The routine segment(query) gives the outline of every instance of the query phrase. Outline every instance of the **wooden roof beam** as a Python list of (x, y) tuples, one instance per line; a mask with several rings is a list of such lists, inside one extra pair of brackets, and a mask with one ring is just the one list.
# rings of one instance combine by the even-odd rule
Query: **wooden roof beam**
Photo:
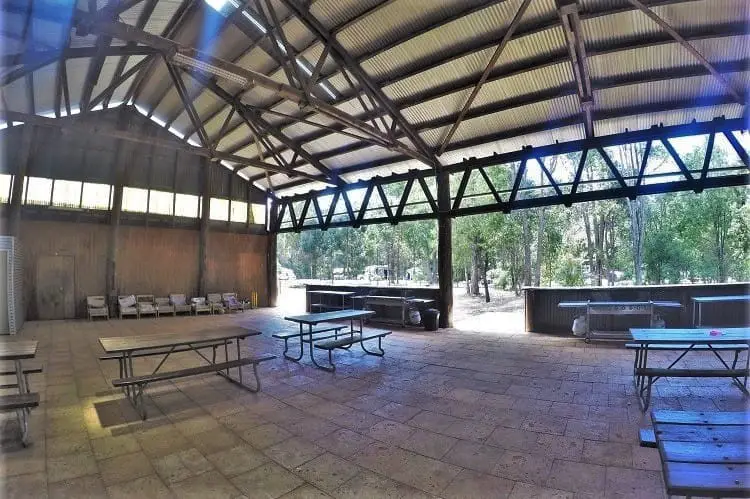
[(435, 168), (439, 165), (439, 161), (431, 149), (418, 134), (404, 117), (401, 112), (362, 68), (357, 60), (348, 53), (331, 32), (326, 29), (312, 14), (309, 9), (300, 6), (296, 0), (282, 0), (283, 4), (297, 16), (313, 34), (331, 47), (331, 54), (341, 67), (349, 71), (360, 83), (377, 103), (380, 106), (386, 109), (391, 118), (396, 121), (405, 134), (415, 147), (421, 152), (422, 158), (416, 158)]
[(515, 30), (519, 24), (531, 1), (532, 0), (523, 0), (510, 23), (478, 81), (467, 99), (456, 120), (441, 143), (438, 151), (438, 155), (442, 155), (451, 139), (461, 123), (467, 111), (468, 111), (503, 51), (512, 37)]
[(586, 52), (579, 13), (580, 7), (577, 0), (556, 0), (557, 11), (561, 21), (562, 29), (564, 33), (574, 77), (577, 86), (580, 105), (584, 120), (586, 136), (593, 137), (595, 133), (592, 115), (592, 109), (594, 105), (593, 93), (587, 65)]
[(629, 2), (657, 24), (687, 50), (708, 70), (733, 98), (738, 104), (746, 105), (745, 97), (738, 92), (727, 79), (716, 70), (713, 64), (706, 59), (698, 50), (676, 31), (672, 26), (655, 13), (652, 9), (645, 5), (639, 0), (628, 0)]

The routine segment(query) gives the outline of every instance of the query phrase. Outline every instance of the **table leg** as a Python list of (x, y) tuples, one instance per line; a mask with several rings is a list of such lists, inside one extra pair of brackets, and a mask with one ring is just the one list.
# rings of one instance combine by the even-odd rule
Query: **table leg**
[[(16, 410), (16, 414), (21, 432), (21, 439), (23, 446), (28, 446), (30, 442), (29, 435), (28, 421), (30, 414), (30, 408), (23, 408)], [(20, 360), (14, 360), (18, 389), (19, 394), (26, 394), (30, 392), (29, 388), (28, 381), (23, 372), (23, 367)]]
[[(312, 324), (308, 324), (309, 336), (309, 353), (310, 359), (314, 366), (321, 369), (331, 372), (335, 370), (335, 367), (331, 368), (332, 367), (323, 366), (317, 363), (314, 357), (314, 347), (312, 337), (312, 332), (313, 328)], [(329, 351), (329, 361), (331, 357), (331, 351)]]
[[(225, 340), (224, 342), (225, 352), (225, 362), (227, 362), (229, 361), (228, 350), (228, 344), (229, 340)], [(226, 375), (228, 376), (230, 375), (230, 371), (228, 367), (226, 370)]]
[[(726, 369), (729, 370), (731, 369), (717, 351), (713, 349), (712, 345), (709, 343), (707, 346), (714, 354), (719, 360)], [(741, 391), (747, 395), (749, 394), (745, 384), (740, 382), (739, 378), (735, 377), (732, 377), (733, 383), (735, 383)], [(746, 383), (746, 377), (745, 380)]]
[(699, 303), (698, 306), (698, 323), (697, 327), (701, 327), (702, 323), (702, 303)]
[[(241, 356), (240, 345), (240, 339), (236, 337), (237, 358), (238, 360), (242, 358)], [(238, 375), (240, 383), (241, 384), (243, 384), (243, 379), (242, 366), (238, 366)]]

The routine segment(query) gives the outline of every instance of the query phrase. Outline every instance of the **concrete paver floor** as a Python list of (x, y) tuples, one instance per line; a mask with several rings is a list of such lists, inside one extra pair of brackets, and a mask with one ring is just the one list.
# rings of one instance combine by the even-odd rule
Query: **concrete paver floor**
[[(663, 498), (664, 494), (657, 451), (638, 447), (638, 428), (649, 423), (639, 410), (632, 384), (632, 353), (617, 345), (587, 345), (578, 339), (521, 333), (479, 333), (455, 330), (427, 333), (419, 330), (397, 331), (384, 341), (386, 356), (379, 359), (356, 350), (336, 352), (337, 373), (314, 369), (308, 359), (298, 364), (281, 358), (281, 344), (269, 334), (290, 327), (271, 309), (229, 315), (131, 320), (29, 322), (20, 337), (40, 340), (37, 363), (44, 365), (45, 374), (32, 376), (31, 388), (41, 394), (43, 403), (32, 412), (32, 447), (20, 447), (14, 414), (3, 414), (0, 465), (3, 498), (21, 498), (275, 497), (394, 498)], [(99, 337), (238, 327), (251, 323), (265, 335), (248, 339), (244, 347), (248, 353), (275, 353), (279, 358), (261, 365), (262, 393), (251, 394), (213, 374), (151, 385), (147, 390), (149, 419), (144, 423), (110, 381), (117, 376), (117, 362), (100, 360)], [(747, 410), (747, 399), (725, 379), (659, 381), (654, 390), (653, 407), (710, 410)], [(191, 352), (170, 357), (164, 369), (197, 365), (200, 359)], [(136, 360), (136, 372), (143, 373), (157, 364), (158, 357)], [(692, 361), (711, 362), (709, 356)]]

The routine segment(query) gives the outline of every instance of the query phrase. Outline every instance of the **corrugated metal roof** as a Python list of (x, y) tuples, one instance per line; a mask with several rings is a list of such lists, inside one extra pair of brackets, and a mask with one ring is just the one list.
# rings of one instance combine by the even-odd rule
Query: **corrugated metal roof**
[[(399, 112), (431, 148), (439, 146), (516, 12), (522, 0), (450, 0), (426, 2), (407, 0), (314, 0), (308, 10), (331, 33), (380, 90), (400, 108)], [(715, 77), (709, 75), (691, 53), (668, 37), (661, 27), (624, 0), (579, 0), (588, 70), (594, 86), (594, 127), (597, 135), (720, 116), (740, 116), (741, 106), (727, 104), (729, 93)], [(585, 137), (582, 116), (567, 45), (553, 0), (533, 1), (440, 161), (445, 165), (468, 155), (476, 156)], [(158, 0), (143, 29), (160, 36), (180, 11), (186, 13), (170, 32), (174, 40), (196, 47), (287, 84), (281, 63), (296, 64), (302, 75), (311, 72), (325, 47), (304, 21), (288, 11), (281, 0), (270, 2), (283, 24), (283, 32), (300, 59), (282, 61), (270, 40), (250, 18), (231, 25), (201, 0)], [(684, 0), (654, 6), (653, 11), (689, 39), (691, 44), (723, 73), (738, 93), (747, 95), (750, 85), (747, 66), (750, 59), (750, 2), (743, 0)], [(263, 117), (312, 155), (328, 156), (321, 162), (332, 169), (344, 169), (347, 181), (408, 169), (422, 164), (396, 151), (265, 111)], [(135, 104), (162, 120), (174, 120), (171, 127), (180, 133), (194, 128), (159, 58), (143, 81)], [(14, 55), (25, 49), (43, 51), (58, 46), (66, 28), (62, 19), (34, 18), (32, 25), (33, 45), (22, 43), (25, 15), (7, 12), (2, 53)], [(33, 93), (35, 108), (31, 109), (24, 77), (12, 79), (2, 90), (11, 111), (48, 113), (54, 105), (58, 67), (55, 62), (35, 71)], [(259, 87), (243, 88), (220, 77), (216, 82), (231, 95), (241, 94), (241, 103), (340, 128), (336, 121), (307, 106), (280, 99), (275, 92)], [(373, 109), (368, 96), (365, 110), (343, 77), (339, 63), (329, 55), (320, 76), (333, 97), (317, 86), (317, 95), (348, 115), (361, 119)], [(209, 135), (214, 137), (221, 129), (229, 108), (213, 92), (202, 90), (187, 76), (184, 82)], [(65, 61), (72, 107), (79, 105), (91, 58), (74, 56)], [(229, 152), (253, 136), (248, 127), (236, 115), (218, 149)], [(105, 59), (92, 94), (93, 98), (110, 85), (122, 57), (114, 53)], [(93, 48), (97, 35), (82, 36), (73, 28), (70, 43), (72, 49)], [(147, 2), (141, 2), (118, 17), (128, 25), (137, 23)], [(118, 104), (130, 91), (134, 76), (115, 90), (111, 103)], [(275, 137), (269, 140), (288, 162), (294, 154)], [(300, 179), (272, 174), (273, 185), (296, 184)], [(237, 152), (250, 158), (258, 155), (253, 142)], [(393, 131), (402, 144), (413, 148), (398, 125)], [(127, 57), (126, 71), (145, 57), (139, 55)], [(6, 76), (19, 72), (7, 55)], [(382, 109), (376, 110), (389, 125), (393, 119)], [(76, 7), (87, 12), (89, 1), (79, 0)], [(255, 177), (261, 170), (248, 167), (244, 172)], [(110, 46), (121, 47), (127, 42), (115, 39)], [(299, 171), (319, 173), (308, 164)], [(314, 188), (314, 182), (293, 190)], [(102, 8), (109, 0), (97, 0)]]
[[(476, 52), (401, 80), (385, 87), (385, 91), (393, 99), (399, 101), (426, 91), (436, 86), (436, 82), (448, 83), (472, 76), (477, 80), (489, 61), (496, 47), (492, 47), (481, 51)], [(565, 50), (564, 37), (561, 31), (557, 29), (548, 29), (508, 43), (501, 58), (495, 68), (505, 68), (517, 67), (532, 59), (542, 59)], [(404, 67), (395, 69), (403, 71)], [(512, 60), (512, 64), (505, 63)]]

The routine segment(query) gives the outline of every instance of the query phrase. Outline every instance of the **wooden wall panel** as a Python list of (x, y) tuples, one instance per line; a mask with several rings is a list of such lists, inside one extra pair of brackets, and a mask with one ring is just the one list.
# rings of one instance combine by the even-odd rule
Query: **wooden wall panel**
[(120, 226), (117, 256), (117, 273), (116, 284), (121, 294), (153, 294), (159, 296), (166, 296), (170, 293), (183, 293), (191, 297), (197, 290), (198, 282), (197, 264), (198, 260), (198, 231), (181, 229), (159, 229), (142, 227)]
[(85, 313), (85, 296), (90, 295), (105, 295), (106, 250), (108, 226), (100, 224), (74, 223), (61, 223), (23, 220), (21, 224), (21, 241), (24, 253), (24, 280), (25, 302), (27, 306), (27, 319), (32, 320), (38, 318), (36, 281), (37, 261), (43, 256), (73, 256), (75, 269), (74, 278), (74, 294), (76, 315), (82, 317)]
[(212, 292), (235, 292), (242, 298), (248, 297), (252, 291), (258, 292), (259, 306), (267, 306), (265, 289), (267, 285), (266, 266), (267, 237), (220, 232), (209, 232), (208, 241), (208, 259), (207, 291)]
[[(120, 294), (131, 294), (145, 293), (166, 296), (169, 292), (184, 293), (191, 297), (198, 289), (198, 230), (120, 226), (117, 259), (117, 284)], [(109, 226), (105, 224), (37, 221), (23, 220), (21, 224), (21, 239), (24, 249), (24, 281), (27, 309), (26, 319), (34, 320), (39, 317), (36, 302), (36, 263), (41, 256), (58, 255), (73, 256), (75, 263), (75, 297), (77, 317), (85, 317), (85, 296), (90, 295), (105, 295), (107, 245)], [(249, 296), (250, 291), (258, 291), (260, 304), (264, 306), (266, 285), (265, 260), (267, 236), (211, 231), (209, 235), (208, 255), (209, 259), (209, 291), (222, 292), (235, 291), (242, 297)]]

